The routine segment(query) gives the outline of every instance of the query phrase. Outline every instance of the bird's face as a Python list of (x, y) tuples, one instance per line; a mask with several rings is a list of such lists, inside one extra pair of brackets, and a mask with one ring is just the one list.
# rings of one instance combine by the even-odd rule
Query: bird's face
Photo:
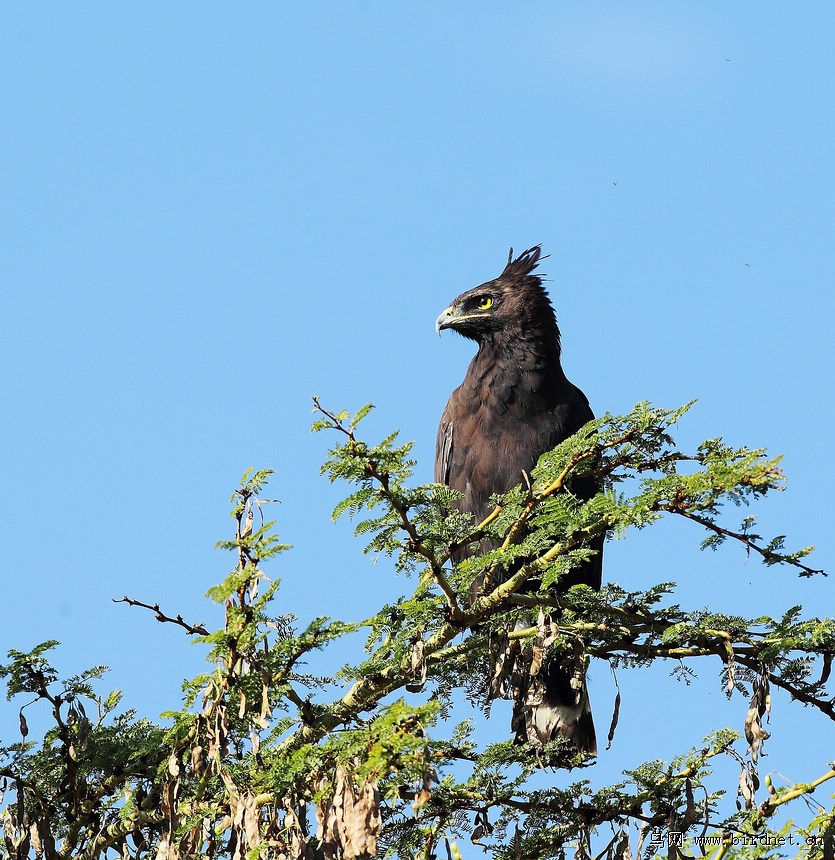
[(439, 334), (443, 329), (452, 329), (466, 337), (477, 340), (483, 335), (501, 327), (501, 309), (503, 297), (495, 282), (488, 282), (462, 294), (447, 308), (440, 314), (436, 321), (436, 330)]

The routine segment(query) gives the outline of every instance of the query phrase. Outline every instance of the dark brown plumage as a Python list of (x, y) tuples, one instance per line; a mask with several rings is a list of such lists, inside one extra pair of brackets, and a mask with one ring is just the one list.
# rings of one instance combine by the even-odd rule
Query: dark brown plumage
[[(453, 392), (441, 418), (436, 447), (435, 479), (463, 493), (459, 508), (481, 522), (492, 510), (491, 495), (505, 493), (522, 482), (524, 473), (530, 473), (541, 455), (569, 437), (594, 417), (585, 394), (565, 377), (561, 364), (560, 334), (552, 306), (538, 275), (533, 274), (541, 258), (541, 246), (533, 247), (513, 260), (512, 249), (505, 270), (495, 279), (462, 294), (437, 318), (437, 331), (449, 328), (477, 342), (478, 348), (461, 385)], [(562, 735), (581, 751), (596, 752), (594, 728), (585, 683), (582, 656), (548, 656), (535, 678), (513, 684), (514, 724), (518, 738), (540, 744)], [(599, 590), (601, 582), (602, 540), (596, 556), (559, 581), (561, 590), (579, 582)], [(591, 498), (599, 488), (592, 479), (573, 482), (572, 491), (582, 499)], [(517, 679), (524, 657), (515, 655)], [(484, 583), (474, 583), (477, 591)]]

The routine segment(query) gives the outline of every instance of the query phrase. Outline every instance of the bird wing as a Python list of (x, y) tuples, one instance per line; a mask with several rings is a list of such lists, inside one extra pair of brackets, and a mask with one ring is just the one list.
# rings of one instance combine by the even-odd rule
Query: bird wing
[(453, 442), (453, 424), (448, 404), (444, 411), (439, 425), (436, 443), (436, 454), (434, 476), (435, 482), (449, 484), (450, 468), (452, 460)]

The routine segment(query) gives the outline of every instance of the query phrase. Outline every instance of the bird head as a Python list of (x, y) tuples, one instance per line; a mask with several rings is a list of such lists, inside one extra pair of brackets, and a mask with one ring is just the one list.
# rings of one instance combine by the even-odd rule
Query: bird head
[(558, 343), (559, 332), (551, 303), (542, 285), (542, 275), (532, 274), (541, 259), (541, 246), (535, 246), (513, 259), (512, 248), (505, 269), (496, 279), (484, 283), (460, 295), (436, 320), (436, 331), (451, 329), (464, 336), (480, 343), (499, 334), (506, 334), (518, 339), (525, 339), (529, 333), (554, 337)]

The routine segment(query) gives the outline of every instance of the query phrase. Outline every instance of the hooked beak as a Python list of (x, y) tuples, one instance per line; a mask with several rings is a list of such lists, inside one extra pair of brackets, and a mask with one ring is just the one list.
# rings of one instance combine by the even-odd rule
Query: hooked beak
[(435, 324), (436, 331), (440, 337), (441, 330), (449, 327), (454, 324), (455, 319), (456, 319), (453, 307), (452, 305), (443, 311), (438, 317)]

